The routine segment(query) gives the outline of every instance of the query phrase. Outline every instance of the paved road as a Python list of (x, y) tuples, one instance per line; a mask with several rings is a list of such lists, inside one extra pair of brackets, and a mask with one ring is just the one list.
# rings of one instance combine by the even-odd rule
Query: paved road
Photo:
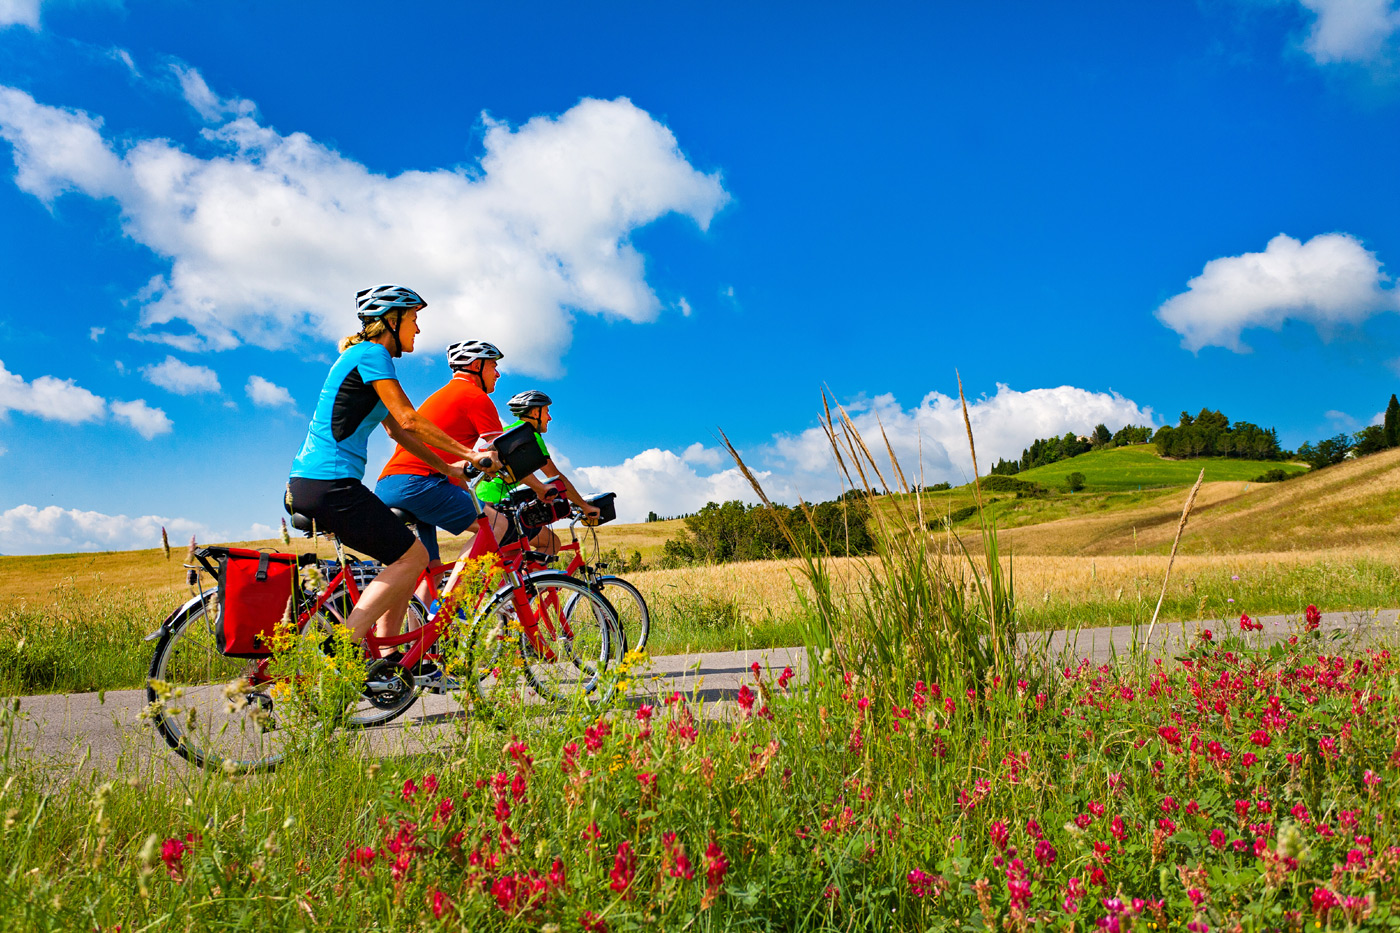
[[(94, 768), (123, 774), (144, 773), (157, 777), (187, 768), (139, 716), (146, 703), (144, 690), (122, 690), (97, 693), (22, 697), (15, 740), (21, 754), (42, 762), (58, 773)], [(712, 715), (725, 715), (730, 699), (749, 675), (754, 661), (778, 671), (790, 664), (800, 676), (805, 669), (805, 652), (798, 647), (657, 657), (634, 683), (641, 695), (668, 695), (673, 689), (706, 701)], [(394, 724), (365, 732), (375, 752), (388, 755), (446, 747), (456, 738), (455, 726), (464, 714), (456, 702), (447, 697), (426, 696)], [(1029, 634), (1021, 640), (1028, 651), (1044, 651), (1047, 642), (1052, 655), (1066, 654), (1102, 662), (1131, 654), (1135, 634), (1129, 626)], [(1327, 613), (1321, 627), (1325, 635), (1349, 633), (1364, 639), (1400, 635), (1400, 620), (1395, 609), (1376, 612)], [(1152, 655), (1171, 654), (1195, 639), (1200, 628), (1210, 626), (1218, 637), (1230, 634), (1221, 623), (1159, 624), (1150, 641)], [(1264, 644), (1287, 638), (1291, 623), (1280, 617), (1260, 617), (1265, 629), (1249, 637)], [(1139, 632), (1139, 642), (1145, 644), (1147, 632)]]

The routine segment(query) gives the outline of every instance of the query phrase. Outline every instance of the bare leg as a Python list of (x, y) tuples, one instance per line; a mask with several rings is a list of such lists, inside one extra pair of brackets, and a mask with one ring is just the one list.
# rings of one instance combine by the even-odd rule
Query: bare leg
[(365, 589), (347, 622), (356, 638), (363, 641), (381, 616), (391, 620), (392, 633), (396, 633), (406, 612), (416, 581), (429, 562), (427, 552), (421, 542), (415, 539), (413, 546), (398, 560), (384, 569)]
[(557, 555), (561, 543), (559, 538), (551, 528), (545, 527), (530, 541), (534, 549), (550, 555)]

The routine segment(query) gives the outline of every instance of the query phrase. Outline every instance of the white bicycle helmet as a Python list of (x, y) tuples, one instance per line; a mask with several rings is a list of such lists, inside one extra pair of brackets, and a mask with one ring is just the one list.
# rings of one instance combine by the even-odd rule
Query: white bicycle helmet
[(363, 323), (381, 317), (390, 311), (416, 309), (426, 307), (426, 302), (413, 290), (403, 286), (391, 284), (383, 284), (358, 291), (356, 300), (357, 314)]
[(518, 418), (523, 417), (529, 410), (539, 407), (552, 405), (552, 399), (542, 391), (536, 390), (527, 390), (514, 395), (508, 402), (508, 409)]
[(486, 341), (470, 340), (452, 344), (447, 349), (447, 360), (451, 369), (455, 371), (466, 371), (469, 364), (478, 360), (486, 361), (503, 359), (504, 354), (494, 345)]

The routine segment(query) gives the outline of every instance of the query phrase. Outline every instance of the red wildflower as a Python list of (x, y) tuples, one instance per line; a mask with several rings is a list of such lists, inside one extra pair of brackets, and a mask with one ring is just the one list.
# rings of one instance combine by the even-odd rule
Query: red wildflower
[(1203, 629), (1198, 636), (1203, 642), (1213, 642), (1213, 634), (1210, 629)]
[(781, 689), (786, 690), (788, 684), (794, 676), (794, 672), (790, 666), (786, 666), (778, 678), (778, 684)]
[(1314, 631), (1319, 627), (1321, 619), (1321, 613), (1315, 605), (1311, 604), (1307, 606), (1305, 613), (1305, 631)]
[(1254, 731), (1251, 735), (1250, 739), (1252, 743), (1262, 748), (1267, 747), (1271, 744), (1271, 738), (1267, 731), (1261, 729)]
[(1037, 842), (1034, 850), (1034, 854), (1037, 861), (1042, 867), (1048, 867), (1057, 861), (1057, 851), (1053, 845), (1047, 840), (1042, 838)]
[(183, 882), (183, 866), (182, 862), (184, 854), (189, 850), (190, 846), (180, 839), (176, 838), (168, 838), (162, 843), (161, 857), (166, 867), (169, 876), (177, 882)]
[(918, 898), (923, 898), (929, 891), (934, 879), (920, 868), (915, 868), (909, 872), (907, 877), (913, 894)]
[(435, 888), (429, 888), (429, 903), (432, 911), (435, 918), (440, 919), (453, 910), (453, 903), (449, 896), (442, 891)]
[(614, 866), (610, 873), (610, 888), (623, 895), (625, 899), (630, 899), (633, 893), (630, 889), (635, 877), (636, 867), (636, 856), (629, 841), (625, 840), (619, 844), (615, 858)]
[(746, 716), (751, 716), (756, 697), (754, 693), (750, 690), (746, 683), (740, 689), (736, 698), (739, 705), (744, 712)]
[(705, 852), (707, 881), (712, 888), (716, 888), (723, 882), (729, 867), (729, 863), (715, 840), (711, 840)]
[(607, 933), (608, 928), (604, 919), (590, 911), (585, 911), (579, 920), (581, 928), (585, 933)]

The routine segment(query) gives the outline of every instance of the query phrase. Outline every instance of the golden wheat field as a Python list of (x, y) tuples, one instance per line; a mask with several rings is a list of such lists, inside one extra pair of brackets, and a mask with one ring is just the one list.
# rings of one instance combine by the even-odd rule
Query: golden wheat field
[[(1383, 585), (1378, 590), (1376, 568), (1400, 568), (1400, 449), (1346, 463), (1280, 484), (1208, 483), (1203, 486), (1184, 535), (1167, 596), (1181, 608), (1203, 599), (1229, 607), (1230, 591), (1271, 593), (1275, 605), (1283, 589), (1290, 603), (1318, 601), (1307, 591), (1358, 595), (1349, 603), (1387, 597)], [(1002, 530), (1002, 553), (1013, 553), (1016, 595), (1022, 605), (1156, 600), (1185, 494), (1185, 489), (1154, 492), (1145, 500), (1075, 500), (1080, 511), (1066, 518)], [(58, 587), (81, 592), (115, 588), (158, 599), (186, 591), (179, 549), (167, 559), (159, 549), (139, 551), (0, 558), (0, 604), (49, 602)], [(640, 571), (629, 575), (650, 598), (665, 604), (713, 594), (732, 601), (752, 620), (794, 609), (801, 570), (795, 561), (764, 561), (685, 569)], [(684, 532), (681, 519), (662, 522), (607, 526), (598, 530), (597, 549), (639, 555), (649, 564), (658, 560), (665, 540)], [(837, 586), (854, 592), (866, 570), (858, 558), (831, 562)], [(970, 549), (981, 547), (974, 527), (959, 530)], [(945, 551), (954, 545), (947, 533), (937, 533), (929, 540)], [(462, 540), (443, 537), (442, 553), (452, 555)], [(292, 550), (302, 551), (312, 546), (306, 539), (293, 539)], [(280, 540), (246, 543), (283, 548)]]
[[(1177, 556), (1167, 588), (1167, 600), (1190, 603), (1204, 598), (1210, 600), (1199, 617), (1211, 617), (1207, 610), (1228, 607), (1229, 592), (1237, 589), (1242, 612), (1249, 593), (1296, 586), (1303, 605), (1321, 598), (1306, 592), (1308, 580), (1330, 580), (1332, 587), (1346, 589), (1347, 579), (1367, 565), (1400, 566), (1400, 544), (1386, 548), (1379, 547), (1206, 556), (1193, 555)], [(1023, 605), (1148, 600), (1154, 603), (1160, 592), (1169, 557), (1157, 555), (1074, 557), (1049, 555), (1020, 555), (1012, 560), (1016, 597)], [(678, 602), (717, 593), (734, 600), (749, 619), (756, 620), (797, 608), (799, 590), (810, 592), (797, 559), (728, 564), (709, 567), (646, 571), (629, 576), (650, 598)], [(830, 561), (834, 589), (847, 595), (857, 595), (873, 564), (861, 558), (840, 558)]]

